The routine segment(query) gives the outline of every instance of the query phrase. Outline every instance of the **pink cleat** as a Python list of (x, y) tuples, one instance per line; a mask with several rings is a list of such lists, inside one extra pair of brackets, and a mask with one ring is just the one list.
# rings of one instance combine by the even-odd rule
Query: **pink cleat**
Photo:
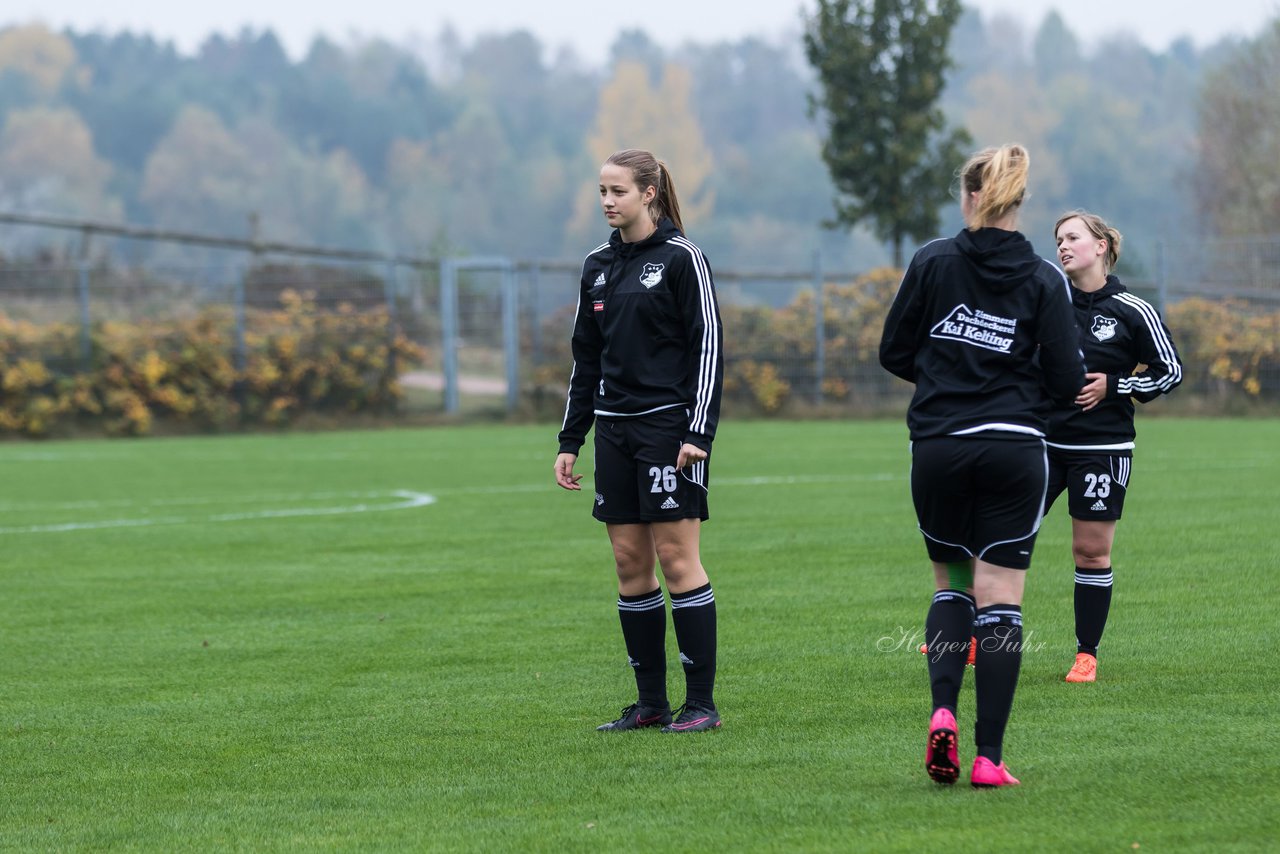
[(926, 770), (930, 778), (941, 784), (955, 784), (960, 772), (957, 748), (957, 726), (953, 713), (946, 708), (938, 708), (931, 717), (926, 756)]
[(990, 788), (1017, 785), (1021, 782), (1011, 775), (1003, 762), (996, 766), (989, 758), (978, 756), (975, 760), (971, 775), (971, 783), (974, 788)]

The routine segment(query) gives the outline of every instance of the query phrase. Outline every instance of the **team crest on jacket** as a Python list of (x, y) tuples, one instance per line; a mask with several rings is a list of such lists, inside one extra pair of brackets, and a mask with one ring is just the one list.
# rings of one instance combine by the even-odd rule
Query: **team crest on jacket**
[(657, 285), (661, 281), (665, 266), (663, 263), (646, 263), (641, 273), (640, 280), (645, 287), (650, 289)]
[(1105, 341), (1114, 337), (1117, 323), (1117, 319), (1100, 316), (1095, 316), (1093, 325), (1091, 330), (1096, 339), (1100, 341)]

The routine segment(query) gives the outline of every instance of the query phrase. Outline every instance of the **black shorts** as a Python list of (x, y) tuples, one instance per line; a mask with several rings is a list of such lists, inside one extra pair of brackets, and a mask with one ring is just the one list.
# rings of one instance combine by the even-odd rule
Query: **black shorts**
[(912, 446), (911, 488), (914, 505), (930, 559), (940, 563), (958, 562), (976, 557), (993, 564), (1014, 569), (1028, 569), (1043, 513), (1047, 476), (1045, 444), (1037, 437), (1011, 433), (1000, 438), (978, 437), (941, 437), (915, 441)]
[(634, 418), (597, 418), (595, 430), (595, 504), (592, 516), (605, 523), (626, 524), (672, 521), (693, 518), (708, 520), (709, 458), (677, 472), (675, 465), (688, 430), (687, 411), (681, 407)]
[(1049, 477), (1046, 510), (1065, 489), (1068, 497), (1068, 510), (1071, 518), (1086, 521), (1115, 521), (1121, 518), (1132, 462), (1131, 451), (1078, 452), (1049, 448)]

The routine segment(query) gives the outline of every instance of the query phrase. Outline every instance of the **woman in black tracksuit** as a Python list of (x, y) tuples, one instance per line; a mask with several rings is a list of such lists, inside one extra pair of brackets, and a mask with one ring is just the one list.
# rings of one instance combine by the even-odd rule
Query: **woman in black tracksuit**
[[(606, 524), (614, 554), (619, 586), (618, 610), (628, 656), (637, 684), (637, 699), (616, 719), (597, 728), (606, 732), (661, 726), (663, 732), (696, 732), (719, 728), (721, 721), (713, 696), (716, 661), (716, 613), (713, 591), (699, 555), (700, 524), (707, 519), (708, 462), (717, 425), (723, 379), (722, 332), (711, 270), (703, 253), (683, 235), (678, 201), (668, 168), (649, 152), (631, 149), (612, 154), (601, 169), (599, 191), (604, 216), (614, 229), (608, 241), (591, 252), (584, 262), (572, 341), (573, 369), (554, 473), (559, 487), (579, 491), (582, 476), (572, 473), (579, 451), (595, 421), (595, 495), (593, 516)], [(673, 714), (667, 699), (665, 650), (666, 610), (654, 563), (660, 565), (665, 580), (687, 688), (685, 704)]]
[(971, 636), (976, 644), (976, 746), (971, 783), (979, 788), (1018, 784), (1002, 761), (1002, 744), (1020, 669), (1022, 637), (1021, 604), (1026, 574), (1043, 511), (1047, 473), (1044, 437), (1052, 397), (1070, 401), (1084, 385), (1084, 371), (1065, 280), (1060, 271), (1036, 255), (1027, 239), (1015, 229), (1026, 186), (1030, 157), (1020, 145), (1007, 145), (974, 154), (961, 170), (961, 207), (967, 227), (954, 238), (934, 240), (912, 258), (885, 322), (879, 357), (884, 368), (917, 386), (907, 416), (912, 444), (911, 490), (919, 524), (933, 568), (936, 590), (925, 621), (932, 706), (925, 765), (932, 780), (952, 784), (960, 775), (955, 714)]
[(1051, 416), (1048, 437), (1050, 472), (1047, 499), (1049, 506), (1065, 489), (1072, 523), (1072, 550), (1075, 566), (1074, 600), (1077, 655), (1065, 681), (1076, 683), (1096, 680), (1097, 653), (1109, 611), (1112, 588), (1111, 550), (1127, 491), (1135, 437), (1133, 401), (1148, 402), (1173, 390), (1182, 380), (1181, 364), (1169, 331), (1152, 305), (1129, 292), (1111, 271), (1120, 255), (1121, 234), (1094, 214), (1075, 210), (1059, 218), (1054, 231), (1059, 261), (1072, 283), (1072, 298), (1087, 370), (1086, 384), (1073, 402), (1056, 407)]

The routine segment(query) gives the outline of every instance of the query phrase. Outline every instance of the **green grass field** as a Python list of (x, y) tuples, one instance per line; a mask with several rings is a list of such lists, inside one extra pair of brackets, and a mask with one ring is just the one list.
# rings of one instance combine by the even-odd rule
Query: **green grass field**
[[(962, 738), (963, 785), (943, 790), (921, 768), (929, 702), (924, 659), (916, 651), (932, 583), (909, 503), (906, 428), (901, 422), (725, 422), (717, 444), (703, 554), (715, 588), (720, 623), (719, 732), (693, 736), (593, 732), (635, 695), (618, 628), (611, 557), (603, 527), (589, 518), (591, 494), (558, 491), (551, 477), (556, 427), (468, 427), (294, 435), (0, 444), (0, 850), (33, 850), (1106, 851), (1269, 850), (1280, 840), (1280, 750), (1276, 730), (1280, 422), (1150, 418), (1142, 420), (1133, 481), (1117, 540), (1115, 602), (1095, 686), (1061, 682), (1073, 656), (1069, 522), (1062, 506), (1050, 513), (1038, 544), (1024, 607), (1029, 645), (1004, 753), (1022, 787), (978, 792), (966, 786), (972, 746)], [(972, 678), (961, 696), (961, 734), (972, 732)], [(672, 664), (672, 701), (683, 699), (683, 676)]]

